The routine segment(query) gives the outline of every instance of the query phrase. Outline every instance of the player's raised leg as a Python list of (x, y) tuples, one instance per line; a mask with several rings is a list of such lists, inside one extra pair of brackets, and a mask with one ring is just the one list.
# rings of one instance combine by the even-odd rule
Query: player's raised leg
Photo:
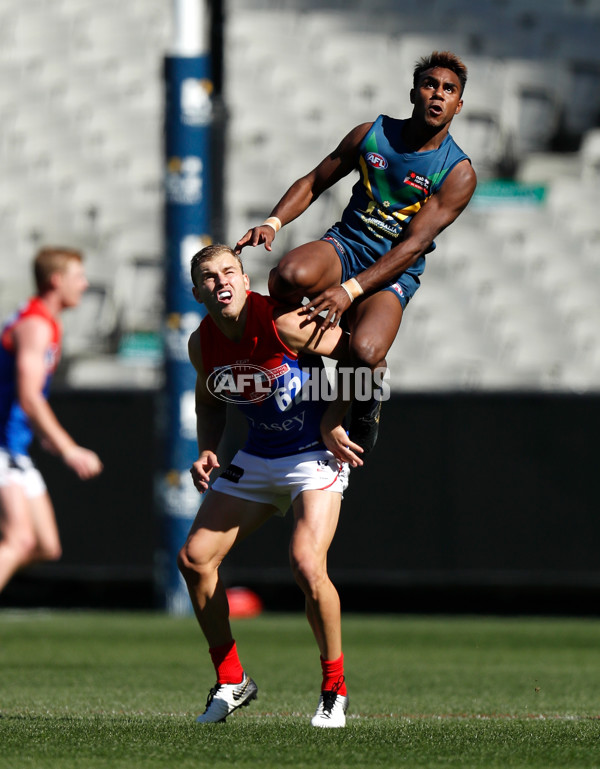
[(342, 270), (339, 258), (334, 248), (330, 243), (323, 241), (315, 241), (300, 246), (287, 253), (271, 271), (269, 278), (269, 294), (281, 301), (292, 303), (300, 303), (304, 297), (313, 297), (333, 285), (339, 285), (342, 277)]
[[(381, 291), (354, 304), (349, 313), (349, 323), (351, 331), (350, 346), (351, 357), (355, 371), (361, 368), (360, 378), (355, 376), (354, 391), (349, 432), (350, 438), (362, 447), (366, 454), (372, 450), (377, 440), (382, 401), (386, 394), (381, 385), (387, 368), (386, 355), (396, 337), (402, 320), (403, 312), (401, 303), (392, 291)], [(372, 380), (364, 380), (364, 370), (372, 371)]]

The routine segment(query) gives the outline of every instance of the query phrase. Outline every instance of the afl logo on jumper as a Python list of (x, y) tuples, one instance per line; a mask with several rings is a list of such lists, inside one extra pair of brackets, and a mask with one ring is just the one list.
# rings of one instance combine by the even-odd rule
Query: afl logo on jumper
[(366, 162), (374, 168), (380, 170), (385, 170), (388, 166), (388, 162), (384, 157), (377, 153), (369, 152), (366, 156)]
[(216, 368), (208, 377), (206, 382), (207, 388), (212, 395), (218, 399), (227, 402), (237, 403), (241, 401), (260, 402), (272, 396), (275, 391), (271, 386), (277, 377), (288, 370), (289, 365), (272, 371), (260, 366), (248, 363), (242, 363)]

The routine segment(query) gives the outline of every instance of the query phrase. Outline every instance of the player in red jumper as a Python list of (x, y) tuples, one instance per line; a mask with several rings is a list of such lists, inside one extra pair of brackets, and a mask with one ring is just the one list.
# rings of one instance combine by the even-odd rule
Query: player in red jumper
[[(239, 258), (228, 247), (216, 245), (205, 248), (192, 259), (193, 296), (206, 307), (208, 314), (189, 340), (189, 356), (197, 372), (196, 403), (200, 457), (190, 470), (197, 490), (206, 495), (179, 556), (179, 567), (186, 581), (197, 619), (207, 640), (217, 679), (199, 723), (223, 722), (232, 711), (256, 698), (258, 688), (242, 667), (230, 626), (226, 592), (218, 568), (229, 550), (274, 515), (293, 508), (294, 523), (289, 555), (295, 579), (305, 594), (307, 617), (321, 653), (322, 673), (321, 697), (311, 725), (323, 727), (345, 727), (348, 699), (344, 675), (339, 596), (327, 573), (327, 553), (337, 527), (343, 490), (347, 484), (347, 465), (359, 466), (361, 448), (349, 440), (338, 419), (338, 405), (301, 397), (308, 387), (307, 376), (298, 359), (304, 353), (336, 357), (347, 348), (347, 336), (338, 327), (323, 332), (318, 321), (308, 322), (300, 308), (283, 306), (271, 298), (251, 292)], [(208, 490), (212, 472), (219, 467), (217, 448), (224, 429), (226, 400), (234, 398), (250, 424), (247, 443)]]
[(102, 463), (94, 452), (78, 445), (59, 423), (47, 400), (50, 380), (60, 357), (62, 330), (58, 317), (63, 310), (78, 305), (87, 285), (80, 252), (64, 248), (44, 248), (35, 257), (33, 266), (38, 292), (10, 318), (0, 333), (0, 591), (17, 570), (33, 562), (58, 559), (61, 554), (61, 545), (52, 504), (41, 475), (28, 455), (28, 448), (35, 432), (45, 448), (56, 454), (83, 480), (91, 478), (102, 472)]

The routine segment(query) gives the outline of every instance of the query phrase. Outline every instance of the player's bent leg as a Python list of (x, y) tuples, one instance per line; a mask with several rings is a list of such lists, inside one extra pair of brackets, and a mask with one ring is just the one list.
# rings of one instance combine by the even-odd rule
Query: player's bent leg
[[(387, 373), (387, 366), (384, 360), (380, 367), (369, 373), (367, 382), (355, 375), (355, 392), (350, 411), (350, 424), (348, 432), (350, 439), (363, 448), (364, 455), (370, 453), (374, 448), (377, 441), (384, 393), (380, 383)], [(365, 383), (369, 389), (362, 387)]]
[(402, 319), (402, 306), (395, 295), (388, 291), (382, 291), (357, 304), (350, 317), (351, 338), (350, 343), (352, 361), (355, 368), (354, 388), (349, 433), (350, 438), (361, 446), (366, 454), (374, 448), (378, 435), (380, 417), (383, 399), (387, 396), (387, 391), (383, 386), (387, 369), (386, 356), (398, 332)]
[(216, 647), (228, 642), (230, 636), (228, 604), (224, 586), (219, 577), (219, 567), (226, 555), (236, 543), (242, 540), (271, 517), (276, 510), (273, 506), (245, 500), (210, 489), (204, 498), (186, 541), (178, 555), (178, 567), (186, 583), (197, 619), (210, 647)]
[(354, 365), (367, 367), (374, 370), (384, 364), (388, 352), (397, 335), (403, 316), (402, 306), (394, 294), (389, 291), (382, 291), (365, 298), (353, 305), (349, 314), (349, 324), (351, 333), (350, 350)]
[(58, 528), (53, 506), (48, 493), (44, 492), (43, 494), (29, 498), (29, 505), (36, 536), (36, 551), (33, 558), (37, 561), (55, 561), (60, 559), (62, 555), (62, 550)]
[[(217, 675), (217, 682), (209, 693), (204, 712), (196, 720), (200, 723), (221, 723), (234, 711), (256, 699), (258, 689), (254, 681), (245, 673), (238, 659), (229, 621), (229, 608), (225, 587), (219, 576), (220, 564), (231, 548), (271, 517), (277, 509), (271, 505), (249, 501), (211, 490), (205, 497), (185, 543), (178, 556), (178, 566), (186, 582), (195, 613), (209, 647)], [(229, 677), (237, 680), (228, 680), (228, 671), (237, 671)]]
[(14, 483), (8, 483), (0, 487), (0, 591), (4, 588), (16, 571), (32, 562), (37, 546), (36, 534), (31, 518), (29, 504), (22, 486)]
[(335, 250), (331, 244), (324, 241), (315, 241), (298, 247), (287, 253), (271, 271), (269, 278), (269, 293), (274, 297), (282, 301), (293, 303), (301, 302), (304, 297), (313, 297), (328, 288), (341, 282), (342, 272), (340, 260)]

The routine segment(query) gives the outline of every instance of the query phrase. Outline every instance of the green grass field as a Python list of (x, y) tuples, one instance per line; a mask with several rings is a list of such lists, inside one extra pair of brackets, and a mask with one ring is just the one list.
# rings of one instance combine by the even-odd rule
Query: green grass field
[(317, 649), (303, 616), (271, 614), (233, 623), (242, 661), (259, 686), (259, 699), (221, 725), (201, 726), (194, 723), (214, 678), (204, 641), (193, 618), (173, 618), (158, 614), (20, 612), (0, 610), (0, 767), (14, 769), (88, 769), (92, 767), (178, 769), (197, 767), (336, 767), (486, 768), (529, 767), (550, 768), (600, 767), (600, 620), (463, 618), (350, 615), (344, 617), (346, 670), (351, 703), (346, 730), (315, 730), (308, 723), (317, 702), (320, 674)]

